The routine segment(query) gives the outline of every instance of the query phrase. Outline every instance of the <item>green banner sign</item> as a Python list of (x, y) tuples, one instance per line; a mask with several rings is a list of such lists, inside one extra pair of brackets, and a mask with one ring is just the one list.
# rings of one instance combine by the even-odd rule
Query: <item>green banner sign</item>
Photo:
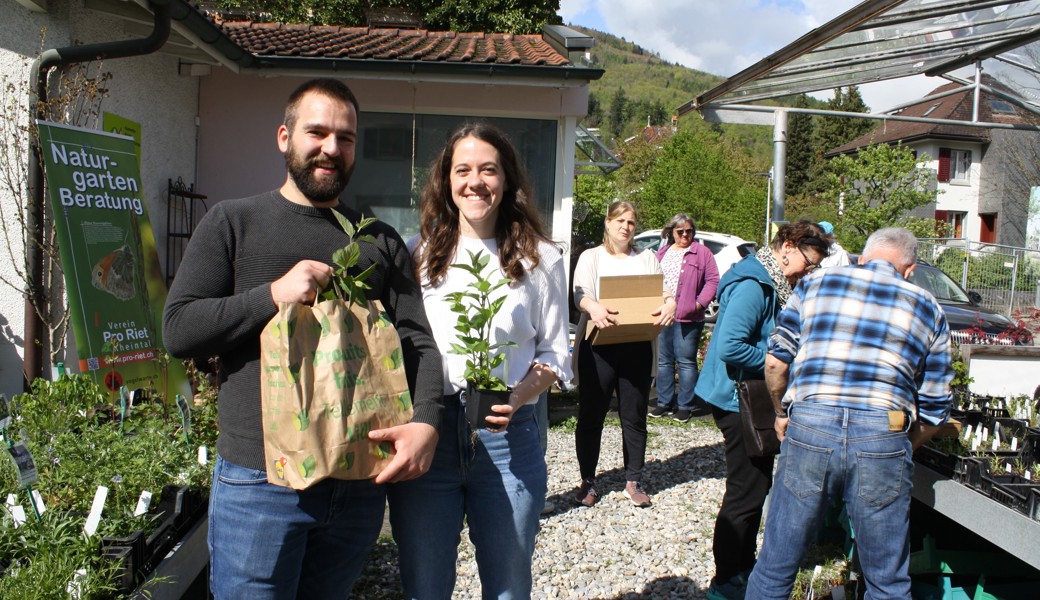
[(41, 121), (38, 128), (70, 308), (70, 314), (78, 352), (80, 372), (89, 372), (117, 398), (120, 387), (155, 389), (167, 399), (178, 393), (191, 395), (186, 373), (180, 361), (166, 362), (161, 333), (161, 315), (168, 293), (158, 259), (154, 235), (144, 205), (134, 138)]

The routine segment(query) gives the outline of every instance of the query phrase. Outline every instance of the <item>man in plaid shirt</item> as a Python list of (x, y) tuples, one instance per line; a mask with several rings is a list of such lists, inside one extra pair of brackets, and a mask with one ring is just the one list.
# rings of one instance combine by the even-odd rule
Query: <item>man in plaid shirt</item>
[(803, 279), (790, 298), (770, 339), (765, 376), (777, 413), (776, 430), (783, 443), (772, 490), (763, 547), (748, 584), (746, 597), (758, 600), (788, 598), (801, 561), (831, 500), (838, 497), (845, 502), (854, 530), (869, 599), (910, 599), (908, 523), (913, 470), (912, 450), (934, 435), (949, 417), (952, 376), (950, 333), (943, 311), (930, 293), (905, 280), (916, 266), (916, 238), (904, 228), (885, 228), (870, 235), (859, 265), (827, 269)]

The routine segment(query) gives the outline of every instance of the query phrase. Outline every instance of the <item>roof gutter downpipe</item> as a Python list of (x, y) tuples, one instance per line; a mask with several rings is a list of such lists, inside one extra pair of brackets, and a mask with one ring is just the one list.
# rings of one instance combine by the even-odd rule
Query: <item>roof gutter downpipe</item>
[[(38, 139), (32, 139), (28, 181), (31, 197), (26, 216), (27, 237), (26, 242), (27, 284), (25, 306), (25, 335), (23, 365), (23, 373), (27, 384), (43, 374), (43, 321), (36, 307), (42, 307), (45, 293), (42, 287), (43, 275), (43, 263), (42, 248), (44, 236), (43, 226), (45, 205), (41, 146)], [(171, 31), (170, 0), (151, 0), (155, 29), (145, 38), (44, 50), (32, 63), (30, 75), (30, 95), (29, 102), (30, 118), (34, 120), (45, 117), (44, 107), (48, 99), (48, 77), (51, 69), (81, 62), (146, 55), (157, 51), (165, 44)]]

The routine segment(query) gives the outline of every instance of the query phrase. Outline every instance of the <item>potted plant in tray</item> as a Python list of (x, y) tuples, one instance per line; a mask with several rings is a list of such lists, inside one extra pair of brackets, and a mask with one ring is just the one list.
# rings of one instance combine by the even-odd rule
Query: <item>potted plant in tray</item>
[(469, 252), (470, 263), (457, 263), (450, 266), (470, 272), (475, 281), (467, 290), (448, 294), (446, 300), (458, 317), (455, 329), (458, 333), (458, 343), (451, 344), (450, 353), (467, 356), (465, 375), (467, 381), (466, 402), (466, 416), (472, 428), (476, 429), (487, 425), (486, 417), (492, 414), (491, 406), (508, 403), (511, 391), (500, 377), (493, 374), (493, 370), (505, 363), (506, 353), (498, 352), (501, 348), (517, 346), (513, 341), (491, 343), (492, 321), (505, 302), (505, 295), (493, 297), (495, 291), (509, 283), (507, 278), (492, 279), (494, 270), (485, 275), (485, 271), (490, 261), (490, 256), (482, 252)]

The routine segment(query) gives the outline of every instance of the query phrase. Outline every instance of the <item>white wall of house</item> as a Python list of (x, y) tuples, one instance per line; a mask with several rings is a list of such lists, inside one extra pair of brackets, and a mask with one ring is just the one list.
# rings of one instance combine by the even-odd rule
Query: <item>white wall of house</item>
[[(162, 264), (165, 256), (166, 188), (168, 178), (181, 178), (188, 183), (194, 182), (198, 80), (178, 75), (178, 59), (160, 53), (148, 56), (104, 61), (101, 70), (113, 73), (107, 86), (109, 93), (101, 109), (138, 122), (142, 125), (142, 185)], [(134, 37), (125, 33), (124, 21), (84, 8), (80, 0), (47, 0), (45, 12), (32, 11), (14, 0), (0, 0), (0, 75), (14, 81), (27, 81), (31, 62), (41, 49), (124, 40)], [(24, 320), (24, 303), (20, 294), (5, 285), (0, 297), (0, 391), (10, 396), (21, 391)], [(7, 281), (17, 281), (16, 268), (24, 263), (24, 248), (16, 247), (14, 257), (4, 251), (0, 256), (0, 273)], [(14, 199), (0, 187), (0, 200), (7, 215), (15, 208)], [(28, 97), (18, 101), (27, 116)], [(41, 28), (46, 28), (46, 37), (41, 45)]]
[(923, 167), (938, 171), (939, 163), (938, 159), (940, 147), (947, 147), (956, 150), (967, 150), (972, 152), (972, 160), (967, 182), (950, 181), (937, 183), (937, 188), (940, 192), (936, 200), (936, 210), (965, 212), (963, 235), (972, 240), (979, 240), (981, 229), (979, 210), (981, 182), (984, 175), (982, 167), (982, 145), (953, 141), (928, 141), (908, 145), (921, 156), (926, 154), (930, 160), (921, 162)]
[[(296, 86), (312, 76), (268, 78), (238, 75), (224, 69), (214, 69), (212, 74), (201, 79), (200, 99), (199, 190), (209, 196), (211, 202), (256, 194), (278, 187), (285, 179), (284, 161), (276, 146), (276, 130), (281, 122), (285, 100)], [(587, 110), (587, 87), (558, 87), (554, 85), (517, 85), (504, 83), (456, 81), (415, 83), (407, 81), (370, 79), (344, 79), (357, 97), (362, 111), (410, 114), (506, 117), (552, 120), (558, 121), (553, 218), (549, 226), (556, 240), (569, 243), (574, 169), (574, 127)], [(378, 174), (357, 172), (347, 194), (361, 185), (378, 185)]]

